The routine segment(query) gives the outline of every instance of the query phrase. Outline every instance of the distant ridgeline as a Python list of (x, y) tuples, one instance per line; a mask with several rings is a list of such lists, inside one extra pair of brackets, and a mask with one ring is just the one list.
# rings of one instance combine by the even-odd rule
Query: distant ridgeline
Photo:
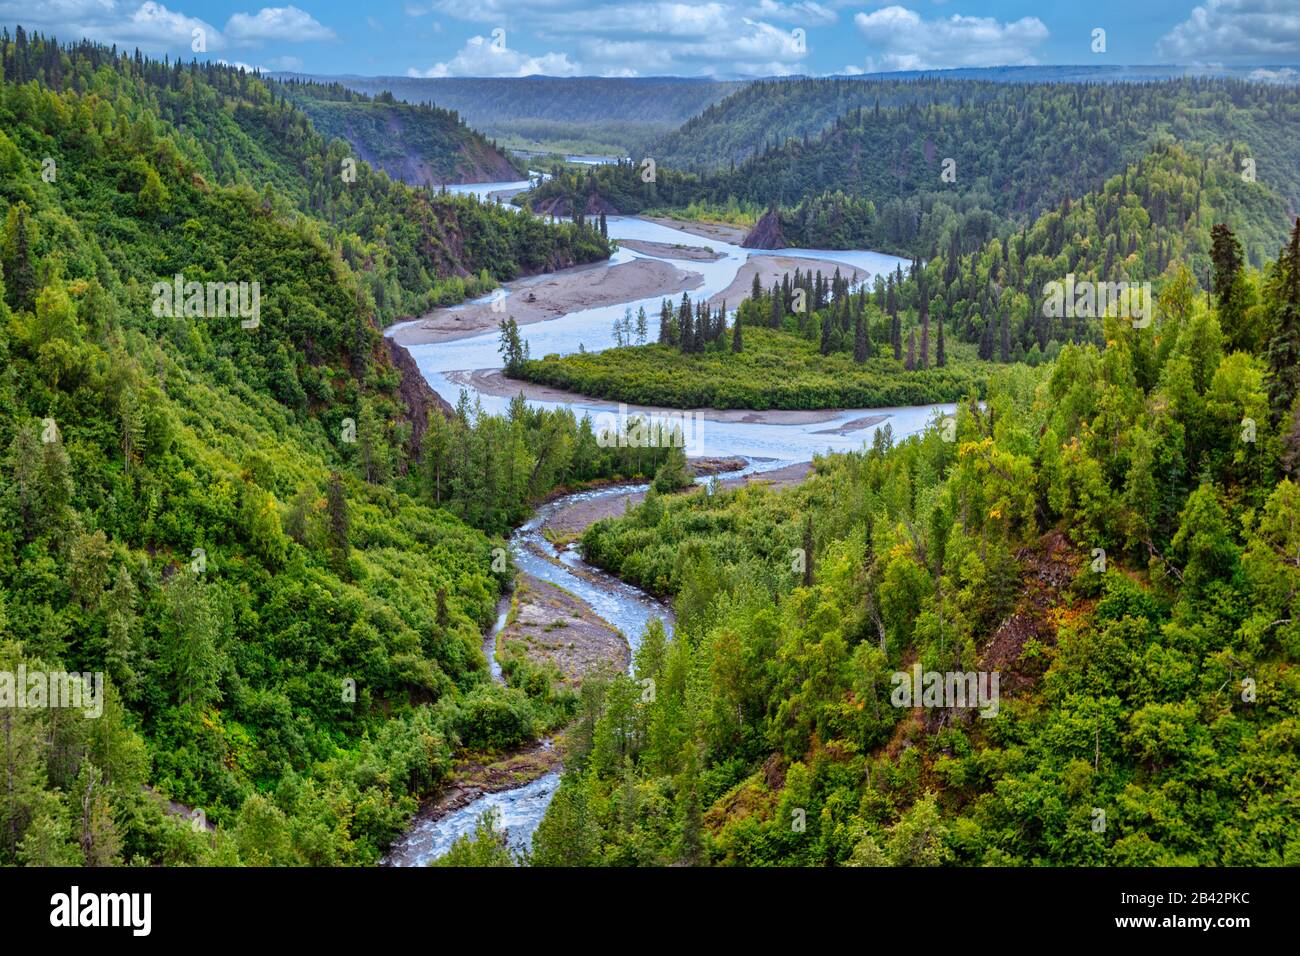
[[(0, 705), (6, 797), (0, 803), (0, 865), (370, 864), (409, 820), (415, 800), (449, 773), (454, 749), (514, 746), (567, 719), (573, 704), (542, 674), (513, 666), (510, 689), (492, 682), (480, 644), (510, 570), (494, 561), (497, 537), (552, 488), (637, 471), (567, 413), (514, 408), (508, 421), (463, 405), (445, 417), (408, 355), (381, 337), (382, 323), (484, 291), (511, 277), (609, 256), (598, 230), (549, 225), (514, 210), (392, 181), (339, 140), (328, 141), (276, 85), (229, 65), (159, 62), (87, 42), (65, 46), (21, 30), (0, 32), (0, 626), (0, 701), (19, 671), (43, 686), (72, 686), (87, 713), (54, 706)], [(166, 799), (202, 812), (213, 831), (176, 819)]]
[(349, 141), (360, 159), (410, 185), (435, 185), (474, 182), (498, 182), (522, 179), (527, 171), (509, 159), (481, 134), (469, 128), (456, 112), (424, 104), (397, 103), (389, 92), (372, 98), (337, 83), (325, 85), (303, 80), (288, 79), (277, 85), (325, 137)]
[[(778, 239), (791, 246), (873, 249), (928, 258), (948, 245), (955, 230), (968, 242), (1004, 237), (1065, 200), (1092, 192), (1162, 142), (1177, 141), (1191, 156), (1209, 156), (1212, 146), (1230, 157), (1234, 171), (1277, 192), (1292, 210), (1300, 208), (1300, 153), (1292, 147), (1300, 128), (1300, 88), (1228, 79), (1182, 79), (1140, 84), (1002, 83), (924, 78), (905, 80), (796, 79), (755, 83), (725, 99), (624, 166), (605, 167), (549, 182), (519, 201), (611, 208), (626, 214), (661, 207), (775, 210), (778, 223), (769, 223), (747, 244), (769, 246)], [(1276, 232), (1254, 232), (1264, 224), (1250, 223), (1241, 234), (1253, 264), (1276, 251)], [(647, 182), (645, 158), (654, 159), (654, 177)]]
[[(335, 82), (376, 97), (386, 93), (409, 103), (430, 103), (455, 111), (475, 127), (493, 136), (561, 147), (571, 152), (602, 152), (626, 154), (677, 128), (681, 123), (744, 86), (746, 82), (684, 77), (615, 78), (537, 76), (514, 78), (461, 77), (428, 78), (340, 76), (314, 78), (319, 82)], [(307, 78), (299, 74), (276, 74), (280, 77)]]

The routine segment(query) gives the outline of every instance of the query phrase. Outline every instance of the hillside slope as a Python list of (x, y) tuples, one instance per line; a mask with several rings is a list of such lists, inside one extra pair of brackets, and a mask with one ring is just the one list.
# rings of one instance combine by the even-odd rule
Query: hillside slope
[[(542, 413), (505, 422), (461, 408), (449, 420), (433, 408), (419, 373), (381, 338), (379, 323), (421, 300), (456, 299), (497, 278), (609, 253), (595, 231), (545, 225), (507, 210), (412, 189), (358, 164), (354, 182), (339, 178), (342, 143), (327, 144), (305, 117), (255, 78), (229, 67), (164, 64), (86, 43), (66, 47), (22, 32), (0, 38), (0, 359), (0, 673), (92, 673), (103, 680), (95, 721), (59, 707), (2, 708), (0, 864), (372, 864), (463, 747), (503, 747), (531, 739), (568, 712), (540, 674), (525, 692), (492, 683), (480, 643), (510, 572), (492, 566), (493, 535), (552, 484), (601, 477), (624, 463), (588, 444), (570, 415)], [(588, 455), (582, 465), (535, 458), (543, 436)], [(158, 795), (203, 812), (214, 833), (172, 818)], [(534, 481), (502, 478), (501, 445)]]
[[(675, 598), (674, 639), (653, 631), (641, 642), (631, 675), (610, 678), (534, 843), (534, 863), (577, 865), (894, 866), (1295, 866), (1300, 860), (1294, 808), (1300, 799), (1300, 575), (1294, 558), (1300, 517), (1300, 406), (1293, 363), (1300, 332), (1300, 220), (1264, 275), (1234, 274), (1216, 300), (1184, 296), (1143, 329), (1110, 319), (1104, 346), (1069, 344), (1049, 367), (1011, 367), (993, 376), (986, 399), (963, 402), (951, 422), (900, 442), (884, 429), (864, 451), (817, 460), (813, 477), (797, 489), (772, 494), (759, 486), (667, 497), (652, 494), (625, 516), (598, 521), (582, 537), (583, 557), (641, 586)], [(1265, 340), (1238, 351), (1231, 289), (1238, 281), (1264, 287)], [(640, 685), (657, 691), (638, 703)]]
[(337, 84), (325, 85), (290, 80), (282, 85), (292, 102), (306, 114), (316, 129), (328, 139), (339, 138), (351, 143), (359, 158), (408, 185), (433, 186), (462, 183), (514, 181), (526, 175), (482, 135), (469, 128), (457, 114), (449, 110), (394, 101), (389, 93), (372, 98)]

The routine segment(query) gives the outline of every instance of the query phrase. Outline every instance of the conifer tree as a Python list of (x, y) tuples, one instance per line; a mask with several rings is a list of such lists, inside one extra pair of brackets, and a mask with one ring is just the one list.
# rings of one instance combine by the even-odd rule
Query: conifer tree
[(1289, 243), (1281, 252), (1276, 266), (1271, 289), (1274, 333), (1268, 345), (1267, 360), (1270, 374), (1268, 388), (1273, 421), (1277, 423), (1290, 413), (1300, 392), (1300, 218), (1296, 218)]

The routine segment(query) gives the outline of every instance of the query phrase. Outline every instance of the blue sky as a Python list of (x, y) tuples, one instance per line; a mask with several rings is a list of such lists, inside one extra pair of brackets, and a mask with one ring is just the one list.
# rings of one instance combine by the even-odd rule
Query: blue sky
[[(52, 32), (65, 41), (83, 36), (161, 54), (191, 56), (197, 30), (209, 57), (264, 68), (314, 72), (443, 76), (588, 75), (781, 75), (1022, 64), (1300, 64), (1300, 0), (903, 0), (489, 0), (330, 0), (275, 7), (215, 0), (0, 0), (0, 23)], [(1093, 30), (1105, 29), (1105, 52), (1093, 52)]]

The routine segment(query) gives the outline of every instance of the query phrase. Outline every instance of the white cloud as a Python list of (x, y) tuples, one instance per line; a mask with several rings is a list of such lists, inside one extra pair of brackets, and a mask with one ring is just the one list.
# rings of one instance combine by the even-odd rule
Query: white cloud
[(570, 12), (547, 17), (545, 35), (561, 42), (576, 33), (584, 62), (592, 71), (607, 75), (630, 74), (642, 75), (710, 73), (714, 74), (781, 75), (799, 71), (812, 41), (804, 27), (787, 28), (744, 16), (724, 4), (715, 2), (693, 5), (670, 1), (603, 6), (601, 19), (588, 23)]
[(760, 0), (757, 4), (748, 11), (751, 16), (805, 26), (825, 25), (838, 21), (838, 15), (835, 10), (811, 0), (797, 0), (797, 2), (783, 3), (772, 0)]
[(503, 25), (531, 18), (535, 15), (558, 9), (583, 5), (583, 0), (430, 0), (424, 3), (409, 2), (405, 6), (405, 12), (412, 17), (418, 17), (433, 13), (440, 13), (453, 18), (466, 21)]
[[(136, 47), (149, 54), (177, 53), (184, 55), (210, 53), (233, 47), (259, 47), (263, 41), (305, 41), (335, 39), (334, 33), (303, 11), (293, 6), (261, 8), (256, 14), (240, 13), (231, 16), (223, 31), (204, 20), (169, 8), (156, 0), (137, 3), (124, 3), (117, 0), (43, 0), (33, 6), (29, 0), (0, 0), (0, 18), (53, 33), (64, 41), (85, 38), (130, 49)], [(194, 30), (202, 30), (206, 50), (193, 50)]]
[(255, 46), (265, 41), (286, 41), (295, 42), (332, 40), (336, 38), (335, 33), (304, 11), (293, 6), (263, 8), (255, 14), (237, 13), (231, 16), (225, 27), (225, 34), (233, 42), (244, 45)]
[(461, 50), (450, 61), (439, 63), (425, 70), (409, 69), (408, 75), (416, 77), (477, 76), (525, 76), (539, 74), (562, 76), (578, 75), (580, 66), (569, 59), (566, 53), (551, 53), (535, 56), (505, 47), (497, 48), (490, 37), (474, 36), (469, 39)]
[(1255, 69), (1248, 75), (1248, 79), (1259, 82), (1286, 84), (1300, 83), (1300, 72), (1290, 67), (1283, 67), (1275, 70), (1263, 69)]
[(254, 66), (240, 60), (232, 61), (220, 58), (215, 61), (219, 64), (245, 70), (247, 72), (270, 72), (264, 67)]
[(1259, 62), (1274, 62), (1300, 54), (1300, 6), (1293, 0), (1209, 0), (1205, 4), (1195, 7), (1186, 19), (1158, 41), (1157, 50), (1160, 57), (1177, 62), (1204, 62), (1208, 57), (1217, 60), (1249, 60)]
[(65, 42), (84, 38), (128, 48), (138, 47), (144, 52), (158, 54), (180, 50), (190, 54), (195, 30), (202, 30), (208, 52), (222, 48), (224, 41), (219, 29), (202, 19), (171, 10), (161, 3), (152, 1), (136, 4), (121, 4), (113, 0), (47, 0), (34, 4), (27, 0), (0, 0), (0, 19), (53, 34)]
[(536, 21), (543, 34), (575, 34), (592, 33), (626, 35), (639, 33), (649, 38), (702, 37), (725, 34), (734, 29), (738, 18), (735, 11), (726, 4), (717, 1), (700, 4), (660, 0), (660, 2), (634, 2), (602, 5), (597, 13), (590, 9), (563, 10), (537, 15)]
[(7, 20), (16, 19), (23, 23), (39, 23), (43, 26), (47, 24), (89, 18), (93, 19), (114, 14), (116, 5), (114, 0), (44, 0), (35, 10), (30, 2), (14, 2), (6, 0), (0, 3), (0, 16)]
[(1033, 48), (1047, 39), (1049, 30), (1037, 17), (1028, 17), (1012, 22), (1003, 23), (993, 18), (955, 15), (945, 19), (925, 20), (918, 13), (900, 6), (890, 6), (869, 14), (859, 12), (854, 19), (858, 30), (867, 41), (881, 50), (880, 55), (867, 59), (867, 70), (872, 72), (957, 67), (1034, 64)]

